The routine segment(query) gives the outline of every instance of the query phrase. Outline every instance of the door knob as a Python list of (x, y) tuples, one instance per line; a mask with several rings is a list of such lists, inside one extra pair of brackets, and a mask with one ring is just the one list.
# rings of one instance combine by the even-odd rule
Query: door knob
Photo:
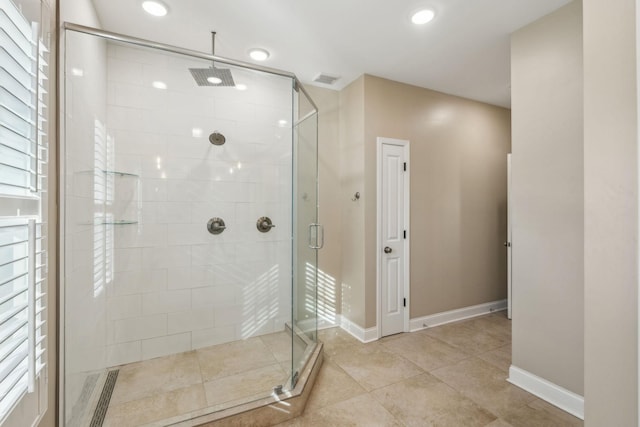
[(392, 249), (391, 248), (387, 246), (387, 247), (384, 248), (384, 252), (388, 254), (392, 252)]

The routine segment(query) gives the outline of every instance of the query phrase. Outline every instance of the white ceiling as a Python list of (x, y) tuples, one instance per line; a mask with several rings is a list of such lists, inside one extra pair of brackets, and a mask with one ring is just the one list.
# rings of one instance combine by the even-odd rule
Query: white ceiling
[[(509, 34), (527, 24), (570, 2), (570, 0), (255, 0), (162, 0), (170, 7), (170, 14), (161, 18), (149, 16), (141, 8), (141, 0), (93, 0), (103, 28), (107, 30), (210, 53), (210, 31), (217, 31), (216, 55), (251, 62), (246, 53), (250, 47), (261, 47), (271, 51), (271, 57), (263, 65), (294, 72), (302, 82), (309, 83), (321, 72), (341, 77), (333, 86), (317, 85), (340, 89), (365, 73), (506, 107), (510, 106), (510, 79)], [(426, 26), (415, 26), (410, 21), (411, 12), (427, 6), (436, 11), (436, 18)]]

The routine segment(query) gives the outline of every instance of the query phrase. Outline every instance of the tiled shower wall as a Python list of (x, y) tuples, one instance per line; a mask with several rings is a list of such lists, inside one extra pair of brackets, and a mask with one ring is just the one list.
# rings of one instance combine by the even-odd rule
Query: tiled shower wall
[[(290, 318), (291, 294), (291, 151), (292, 85), (290, 79), (236, 69), (232, 70), (235, 81), (246, 86), (246, 90), (197, 86), (187, 68), (209, 68), (211, 63), (110, 44), (107, 51), (107, 133), (113, 141), (113, 202), (111, 206), (114, 221), (138, 222), (113, 226), (113, 282), (107, 289), (107, 365), (111, 366), (194, 349), (281, 330)], [(227, 228), (219, 235), (211, 235), (205, 226), (211, 217), (223, 218)], [(256, 222), (262, 216), (270, 217), (276, 227), (266, 234), (257, 231)], [(223, 146), (213, 146), (207, 138), (214, 130), (227, 137)]]
[[(93, 112), (87, 103), (100, 102), (85, 96), (96, 83), (94, 75), (84, 74), (68, 96), (77, 108), (76, 116), (70, 124), (93, 128), (94, 135), (67, 135), (67, 158), (87, 152), (85, 164), (67, 170), (67, 231), (78, 225), (86, 231), (73, 242), (88, 258), (85, 279), (67, 278), (67, 284), (85, 281), (88, 291), (70, 297), (83, 299), (68, 307), (86, 307), (86, 313), (67, 325), (68, 331), (87, 323), (104, 325), (89, 344), (68, 342), (67, 353), (71, 365), (74, 355), (92, 359), (87, 369), (113, 366), (282, 330), (291, 315), (291, 300), (292, 84), (291, 79), (233, 68), (234, 81), (246, 85), (246, 89), (198, 87), (187, 69), (211, 67), (209, 62), (108, 43), (106, 47), (106, 117)], [(211, 217), (223, 217), (227, 228), (219, 235), (211, 235), (205, 226)], [(256, 222), (261, 216), (269, 216), (276, 226), (268, 234), (257, 231)], [(226, 136), (226, 144), (214, 147), (207, 138), (214, 130)], [(83, 188), (86, 204), (72, 199)], [(90, 310), (98, 300), (103, 302), (99, 310)], [(82, 318), (96, 318), (83, 323)]]

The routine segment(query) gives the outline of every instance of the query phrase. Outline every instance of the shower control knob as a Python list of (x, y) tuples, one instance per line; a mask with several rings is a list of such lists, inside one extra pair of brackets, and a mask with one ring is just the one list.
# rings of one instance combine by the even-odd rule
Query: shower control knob
[(269, 232), (271, 228), (275, 227), (275, 225), (274, 225), (269, 217), (260, 217), (257, 221), (256, 226), (259, 231), (263, 233)]
[(225, 222), (222, 218), (214, 217), (208, 221), (207, 226), (208, 231), (212, 234), (217, 235), (223, 232), (226, 228)]

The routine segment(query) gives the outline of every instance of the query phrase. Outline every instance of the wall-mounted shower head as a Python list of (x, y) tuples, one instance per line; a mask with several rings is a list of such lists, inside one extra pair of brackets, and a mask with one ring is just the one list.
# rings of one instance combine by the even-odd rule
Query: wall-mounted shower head
[[(210, 68), (190, 68), (189, 70), (192, 76), (198, 85), (199, 86), (235, 87), (235, 83), (232, 75), (229, 69), (216, 68), (213, 62)], [(215, 55), (215, 40), (216, 32), (212, 32), (212, 55)]]
[(226, 139), (224, 135), (216, 131), (217, 132), (213, 132), (209, 137), (209, 140), (211, 144), (216, 145), (223, 145), (226, 141)]

